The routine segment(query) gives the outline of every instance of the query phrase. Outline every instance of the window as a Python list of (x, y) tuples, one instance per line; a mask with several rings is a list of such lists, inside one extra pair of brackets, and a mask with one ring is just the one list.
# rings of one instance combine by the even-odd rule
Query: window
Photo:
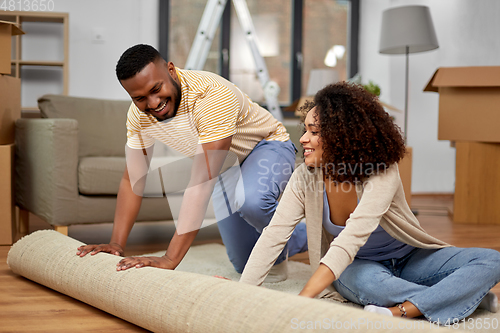
[[(290, 104), (290, 68), (291, 38), (291, 6), (289, 1), (247, 0), (249, 10), (256, 32), (257, 44), (266, 64), (270, 79), (278, 84), (280, 88), (278, 99), (281, 104)], [(236, 12), (233, 7), (231, 14), (230, 61), (230, 80), (234, 83), (255, 101), (261, 104), (265, 102), (265, 96), (256, 74), (254, 60), (249, 46), (237, 16)]]
[[(317, 0), (304, 0), (303, 48), (302, 95), (312, 95), (326, 83), (329, 79), (334, 80), (342, 81), (347, 79), (347, 67), (348, 51), (341, 53), (342, 48), (347, 51), (348, 8), (347, 1)], [(310, 81), (311, 75), (316, 84)], [(320, 82), (322, 79), (326, 79), (326, 81)]]
[[(207, 2), (206, 0), (169, 0), (170, 4), (170, 18), (168, 36), (169, 43), (168, 50), (168, 55), (162, 55), (167, 57), (168, 61), (172, 61), (178, 68), (184, 68), (187, 59), (192, 45)], [(203, 70), (220, 73), (220, 69), (218, 65), (219, 57), (220, 29), (218, 29), (215, 36)]]
[[(311, 73), (315, 72), (333, 73), (338, 80), (346, 80), (357, 67), (357, 13), (359, 9), (359, 0), (246, 0), (256, 32), (260, 52), (266, 63), (270, 78), (280, 86), (279, 102), (283, 105), (290, 105), (300, 97), (307, 94)], [(219, 27), (213, 42), (204, 69), (227, 76), (256, 102), (265, 103), (264, 93), (255, 71), (254, 61), (231, 0), (226, 3), (231, 9), (224, 18), (223, 33)], [(163, 0), (159, 10), (161, 19), (169, 18), (168, 38), (160, 39), (160, 50), (168, 39), (168, 59), (180, 68), (184, 67), (206, 4), (207, 0)], [(222, 49), (228, 47), (229, 53), (229, 62), (222, 64)], [(349, 44), (348, 31), (354, 33)], [(330, 55), (325, 64), (325, 59), (330, 50)]]

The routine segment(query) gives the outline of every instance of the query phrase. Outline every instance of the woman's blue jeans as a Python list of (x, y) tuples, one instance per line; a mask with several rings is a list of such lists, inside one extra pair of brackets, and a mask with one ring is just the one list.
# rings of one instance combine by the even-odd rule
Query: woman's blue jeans
[[(222, 189), (223, 195), (214, 194), (213, 199), (215, 213), (218, 221), (218, 227), (229, 258), (237, 272), (242, 272), (251, 252), (263, 229), (269, 224), (278, 204), (278, 200), (286, 186), (295, 166), (295, 147), (290, 140), (285, 142), (261, 140), (254, 148), (240, 166), (241, 176), (244, 186), (233, 186), (235, 193), (228, 195), (231, 190), (226, 188)], [(278, 258), (275, 264), (285, 261), (287, 257), (307, 250), (307, 240), (305, 224), (301, 222), (294, 231), (283, 251)], [(234, 201), (238, 207), (233, 212)], [(221, 214), (226, 218), (220, 219)]]
[(424, 249), (415, 249), (403, 258), (387, 260), (378, 262), (369, 260), (355, 259), (333, 284), (337, 291), (348, 300), (363, 305), (374, 305), (384, 307), (391, 307), (409, 300), (429, 321), (442, 323), (451, 322), (462, 319), (472, 314), (486, 294), (500, 281), (500, 252), (491, 249), (449, 247), (436, 250)]

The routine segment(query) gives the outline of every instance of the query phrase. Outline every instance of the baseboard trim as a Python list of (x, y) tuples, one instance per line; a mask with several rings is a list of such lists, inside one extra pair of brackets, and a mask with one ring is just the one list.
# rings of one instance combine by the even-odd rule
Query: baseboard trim
[(454, 196), (454, 192), (415, 192), (417, 193), (413, 192), (410, 194), (413, 196)]

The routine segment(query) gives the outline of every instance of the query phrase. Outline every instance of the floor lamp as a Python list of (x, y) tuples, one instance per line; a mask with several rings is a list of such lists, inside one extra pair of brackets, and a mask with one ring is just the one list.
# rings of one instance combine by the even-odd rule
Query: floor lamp
[(414, 53), (423, 52), (435, 49), (439, 47), (432, 20), (429, 8), (425, 6), (406, 6), (388, 9), (383, 12), (381, 34), (379, 52), (383, 54), (406, 54), (406, 60), (405, 87), (404, 126), (404, 133), (405, 143), (407, 143), (408, 96), (409, 68), (409, 53)]

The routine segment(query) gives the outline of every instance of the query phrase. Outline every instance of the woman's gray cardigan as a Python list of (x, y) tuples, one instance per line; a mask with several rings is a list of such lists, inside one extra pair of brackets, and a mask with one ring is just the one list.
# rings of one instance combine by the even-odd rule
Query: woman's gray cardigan
[[(345, 228), (335, 239), (322, 228), (324, 184), (321, 168), (316, 168), (310, 171), (305, 164), (301, 164), (292, 175), (270, 224), (263, 231), (253, 250), (242, 274), (240, 282), (256, 285), (260, 286), (290, 237), (296, 225), (305, 217), (307, 226), (308, 250), (311, 268), (314, 274), (320, 263), (326, 264), (337, 278), (353, 260), (360, 247), (364, 245), (370, 235), (379, 225), (393, 237), (398, 240), (418, 248), (442, 248), (450, 245), (431, 236), (425, 232), (412, 212), (406, 201), (399, 173), (398, 165), (394, 164), (378, 174), (370, 176), (367, 181), (355, 186), (359, 203), (346, 222)], [(327, 297), (345, 301), (331, 285), (327, 290), (323, 291), (320, 297)]]

